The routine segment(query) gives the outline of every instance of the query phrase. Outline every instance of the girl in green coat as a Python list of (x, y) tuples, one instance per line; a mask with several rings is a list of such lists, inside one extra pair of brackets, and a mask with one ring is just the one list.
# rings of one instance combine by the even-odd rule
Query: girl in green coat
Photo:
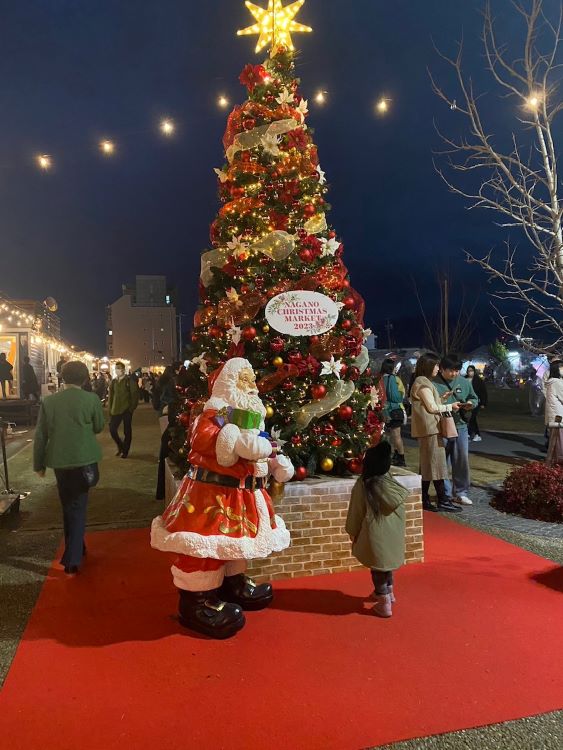
[(389, 472), (391, 465), (391, 447), (389, 443), (383, 442), (377, 446), (369, 449), (365, 454), (362, 475), (358, 479), (352, 491), (346, 525), (346, 530), (353, 544), (352, 551), (360, 563), (370, 568), (374, 587), (375, 604), (373, 611), (377, 616), (389, 618), (392, 614), (392, 604), (395, 600), (393, 592), (393, 571), (404, 565), (405, 555), (405, 512), (404, 503), (409, 494), (408, 490), (398, 483)]

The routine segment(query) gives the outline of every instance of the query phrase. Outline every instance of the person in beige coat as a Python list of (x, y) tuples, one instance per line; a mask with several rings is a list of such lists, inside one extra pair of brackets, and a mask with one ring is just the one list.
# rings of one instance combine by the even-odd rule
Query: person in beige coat
[(392, 613), (392, 604), (395, 600), (393, 586), (393, 572), (402, 566), (405, 560), (405, 513), (404, 502), (410, 493), (393, 478), (389, 472), (391, 465), (391, 445), (387, 442), (382, 442), (377, 446), (369, 449), (365, 454), (362, 473), (353, 488), (346, 523), (346, 530), (352, 541), (352, 552), (361, 564), (371, 569), (375, 601), (374, 614), (381, 617), (390, 617)]
[[(432, 353), (422, 354), (416, 363), (415, 380), (411, 388), (410, 397), (412, 406), (411, 435), (418, 440), (420, 456), (420, 472), (422, 476), (422, 501), (424, 510), (454, 513), (461, 512), (461, 508), (455, 505), (447, 495), (444, 481), (448, 477), (445, 447), (440, 433), (440, 423), (441, 415), (454, 411), (459, 411), (460, 406), (459, 402), (446, 404), (442, 403), (451, 397), (451, 391), (446, 392), (440, 397), (436, 388), (431, 379), (435, 377), (439, 370), (439, 357)], [(437, 495), (437, 508), (430, 502), (429, 490), (432, 481)]]

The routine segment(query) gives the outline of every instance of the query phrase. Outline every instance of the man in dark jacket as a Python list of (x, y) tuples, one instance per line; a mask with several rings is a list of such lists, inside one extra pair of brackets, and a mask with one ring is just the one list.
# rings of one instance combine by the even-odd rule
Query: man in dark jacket
[[(124, 459), (128, 456), (132, 440), (132, 416), (138, 405), (139, 397), (139, 391), (136, 379), (126, 374), (126, 368), (122, 362), (117, 362), (116, 367), (116, 376), (110, 383), (109, 394), (110, 433), (118, 449), (116, 455)], [(124, 426), (124, 439), (120, 437), (118, 430), (122, 422)]]
[(33, 398), (34, 400), (39, 401), (40, 397), (40, 386), (34, 369), (30, 362), (30, 358), (26, 356), (24, 359), (24, 363), (22, 369), (22, 394), (25, 399)]

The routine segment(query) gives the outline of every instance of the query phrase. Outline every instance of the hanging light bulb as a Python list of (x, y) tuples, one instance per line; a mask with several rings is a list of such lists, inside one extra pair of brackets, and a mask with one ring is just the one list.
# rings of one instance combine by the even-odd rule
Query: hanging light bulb
[(376, 110), (379, 114), (383, 115), (387, 113), (389, 109), (390, 100), (385, 97), (380, 98), (376, 104)]
[(324, 105), (326, 102), (326, 92), (322, 90), (319, 90), (316, 94), (314, 98), (315, 102), (320, 105)]
[(52, 160), (50, 156), (46, 154), (36, 156), (37, 165), (42, 169), (46, 171), (52, 167)]
[(533, 111), (537, 111), (539, 107), (542, 100), (542, 96), (536, 92), (532, 92), (526, 101), (526, 106), (529, 110)]
[(108, 155), (112, 155), (115, 151), (115, 145), (112, 141), (106, 140), (100, 141), (99, 147), (103, 154)]
[(223, 108), (223, 109), (228, 107), (229, 105), (229, 101), (226, 96), (222, 95), (220, 95), (217, 100), (217, 103), (219, 107)]
[(162, 134), (166, 136), (170, 136), (174, 134), (175, 130), (175, 123), (170, 119), (166, 118), (161, 121), (160, 126), (160, 130)]

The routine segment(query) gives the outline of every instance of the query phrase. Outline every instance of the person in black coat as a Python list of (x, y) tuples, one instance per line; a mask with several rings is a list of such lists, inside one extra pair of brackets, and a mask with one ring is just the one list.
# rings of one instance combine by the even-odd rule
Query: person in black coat
[(24, 363), (22, 369), (22, 394), (25, 399), (33, 399), (39, 402), (40, 398), (40, 386), (34, 369), (30, 362), (30, 358), (26, 356), (24, 359)]
[(468, 426), (469, 439), (475, 442), (479, 442), (482, 440), (477, 419), (478, 415), (480, 409), (485, 408), (488, 404), (488, 397), (487, 388), (484, 380), (476, 370), (474, 366), (471, 365), (467, 367), (466, 376), (471, 382), (474, 391), (478, 398), (478, 406), (472, 410), (470, 419)]
[[(2, 398), (4, 399), (8, 398), (7, 393), (6, 383), (10, 383), (13, 379), (13, 366), (7, 359), (6, 353), (2, 352), (0, 355), (0, 383), (2, 391)], [(8, 394), (9, 392), (9, 385), (8, 387)]]

